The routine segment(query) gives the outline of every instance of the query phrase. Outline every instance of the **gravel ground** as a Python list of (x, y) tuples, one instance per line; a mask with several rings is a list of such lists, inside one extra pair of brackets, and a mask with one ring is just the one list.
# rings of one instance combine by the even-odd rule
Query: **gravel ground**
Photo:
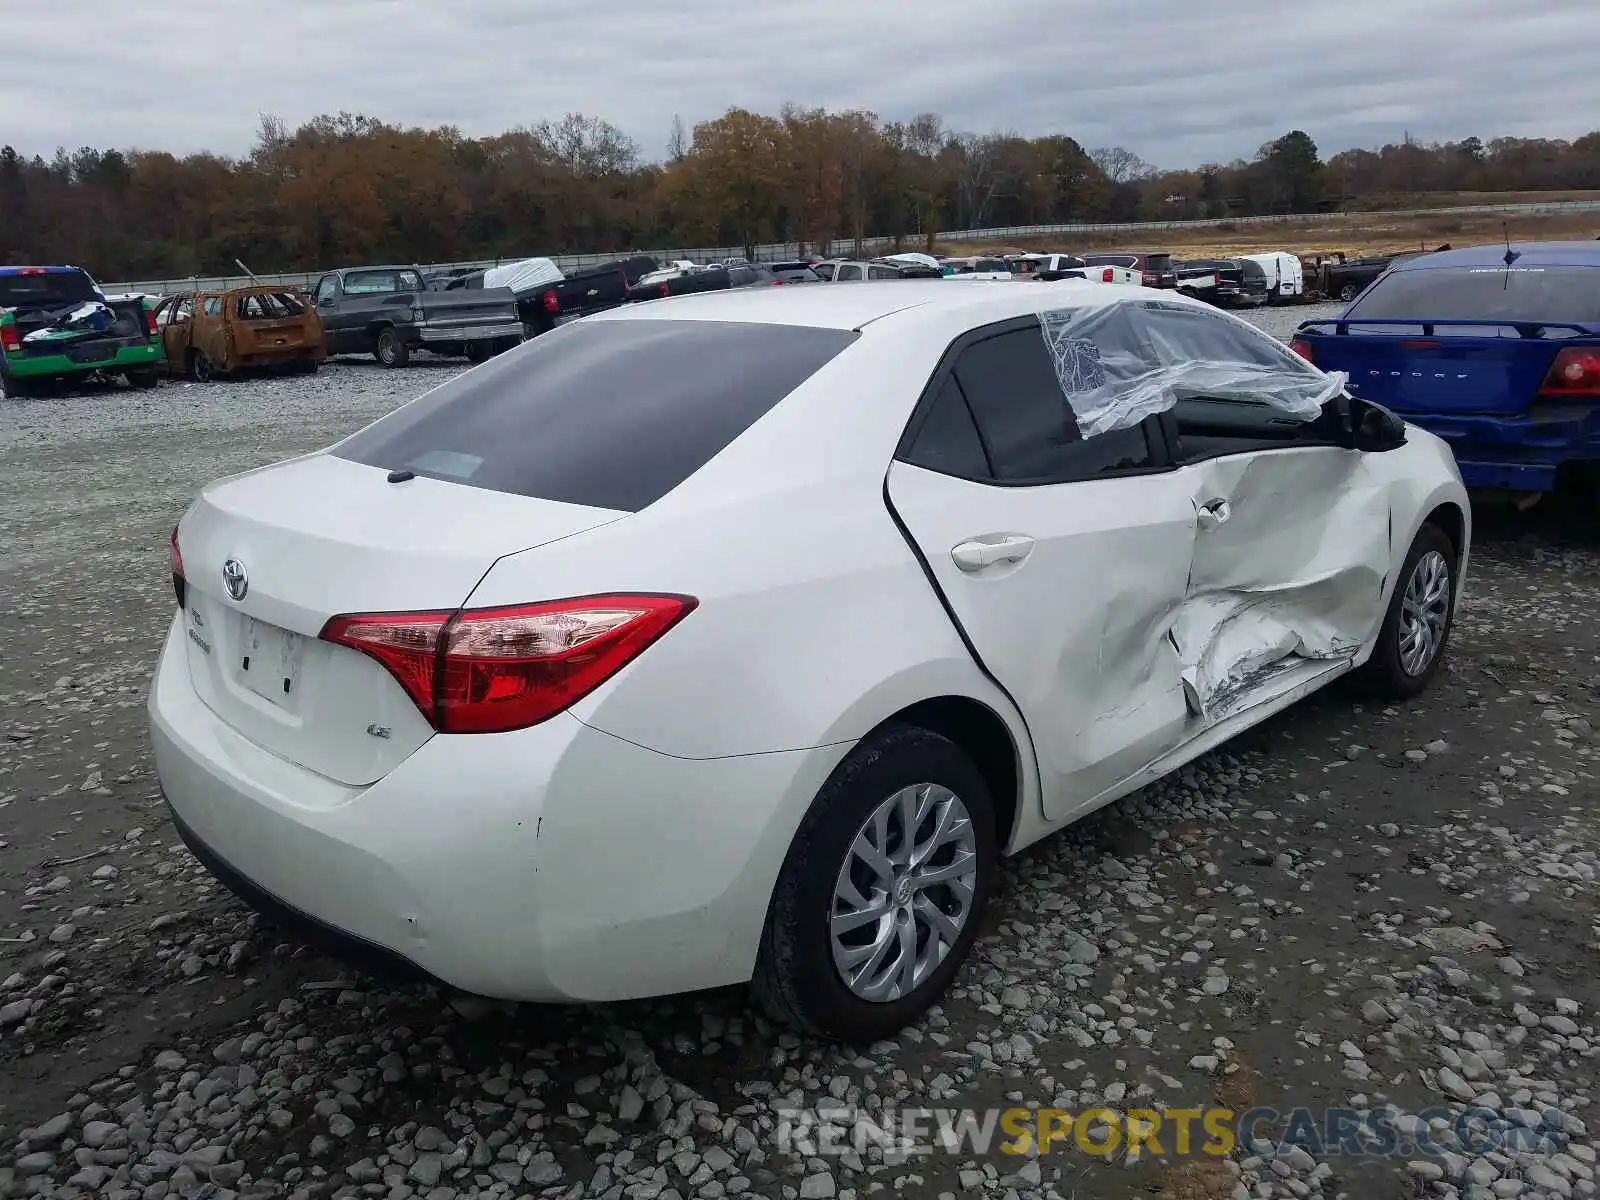
[[(194, 489), (211, 478), (324, 445), (460, 368), (422, 362), (403, 373), (340, 362), (312, 378), (126, 390), (0, 407), (0, 1196), (736, 1197), (1585, 1197), (1594, 1194), (1599, 827), (1594, 810), (1600, 553), (1583, 537), (1535, 518), (1482, 520), (1469, 592), (1445, 672), (1418, 702), (1367, 707), (1345, 689), (1318, 695), (1177, 775), (1048, 840), (1003, 869), (989, 925), (947, 1002), (893, 1042), (857, 1054), (774, 1031), (733, 991), (616, 1007), (483, 1009), (360, 978), (258, 923), (187, 855), (163, 814), (146, 744), (143, 695), (170, 604), (166, 535)], [(1481, 1108), (1500, 1148), (1455, 1143), (1442, 1116), (1433, 1156), (1322, 1153), (1261, 1138), (1225, 1160), (956, 1154), (811, 1157), (776, 1137), (781, 1112), (820, 1107), (846, 1128), (891, 1106), (1349, 1107), (1408, 1138), (1428, 1126), (1419, 1114)], [(1307, 309), (1261, 314), (1283, 335)]]

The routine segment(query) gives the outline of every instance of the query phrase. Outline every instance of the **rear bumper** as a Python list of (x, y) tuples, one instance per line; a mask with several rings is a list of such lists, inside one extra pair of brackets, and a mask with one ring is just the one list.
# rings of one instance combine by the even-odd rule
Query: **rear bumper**
[(506, 339), (520, 339), (524, 336), (521, 319), (514, 315), (508, 318), (448, 324), (427, 323), (416, 327), (416, 335), (422, 346), (443, 345), (461, 345), (467, 342)]
[(1409, 413), (1400, 414), (1410, 423), (1434, 433), (1450, 445), (1467, 488), (1479, 490), (1550, 491), (1555, 487), (1558, 469), (1568, 463), (1600, 461), (1600, 406), (1512, 417), (1458, 417)]
[(116, 346), (106, 357), (82, 362), (67, 354), (4, 354), (2, 370), (9, 376), (20, 379), (37, 379), (98, 372), (118, 372), (151, 368), (162, 360), (162, 346), (146, 341)]
[(846, 747), (701, 760), (669, 757), (590, 728), (569, 713), (508, 735), (436, 735), (375, 785), (350, 788), (278, 757), (245, 738), (206, 707), (190, 681), (181, 623), (175, 619), (151, 685), (148, 708), (156, 770), (179, 832), (201, 860), (247, 903), (344, 959), (391, 976), (434, 980), (469, 993), (524, 1001), (604, 1001), (674, 993), (744, 982), (752, 972), (770, 894), (798, 818)]

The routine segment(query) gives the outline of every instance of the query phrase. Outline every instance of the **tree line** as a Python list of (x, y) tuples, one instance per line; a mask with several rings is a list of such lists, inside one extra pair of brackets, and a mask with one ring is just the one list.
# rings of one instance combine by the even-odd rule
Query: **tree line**
[(276, 117), (263, 116), (253, 150), (243, 157), (87, 148), (28, 159), (9, 146), (0, 149), (0, 262), (76, 263), (107, 280), (235, 273), (235, 258), (261, 272), (288, 271), (384, 260), (428, 263), (544, 254), (797, 241), (813, 249), (848, 248), (857, 237), (885, 235), (928, 246), (942, 230), (1054, 223), (1183, 219), (1372, 207), (1374, 198), (1400, 193), (1600, 188), (1600, 131), (1573, 140), (1506, 138), (1423, 144), (1413, 141), (1341, 152), (1324, 161), (1312, 137), (1297, 129), (1261, 146), (1252, 157), (1185, 170), (1160, 170), (1123, 147), (1087, 149), (1065, 133), (1040, 137), (956, 132), (931, 112), (900, 123), (870, 113), (791, 106), (772, 116), (734, 108), (689, 130), (674, 117), (664, 156), (653, 160), (615, 125), (580, 113), (478, 139), (453, 127), (407, 128), (349, 112), (318, 117), (292, 130)]

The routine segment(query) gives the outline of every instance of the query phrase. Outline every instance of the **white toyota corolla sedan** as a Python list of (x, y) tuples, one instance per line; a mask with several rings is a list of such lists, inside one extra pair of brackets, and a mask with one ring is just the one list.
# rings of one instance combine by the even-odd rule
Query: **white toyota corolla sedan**
[(959, 288), (932, 281), (722, 292), (627, 306), (562, 327), (457, 377), (325, 450), (212, 483), (172, 534), (176, 611), (149, 697), (155, 761), (178, 831), (198, 856), (248, 902), (340, 952), (482, 996), (533, 1001), (605, 1001), (751, 981), (770, 1012), (807, 1030), (856, 1041), (894, 1032), (939, 998), (971, 948), (998, 860), (1177, 767), (1349, 671), (1396, 698), (1419, 692), (1439, 667), (1468, 559), (1470, 509), (1451, 452), (1235, 317), (1165, 293), (1078, 281)]

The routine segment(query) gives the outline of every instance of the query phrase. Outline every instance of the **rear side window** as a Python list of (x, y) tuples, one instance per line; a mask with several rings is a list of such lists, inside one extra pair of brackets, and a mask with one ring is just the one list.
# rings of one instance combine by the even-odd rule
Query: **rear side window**
[(1174, 270), (1174, 260), (1170, 254), (1161, 253), (1145, 255), (1146, 269), (1158, 273), (1170, 272)]
[(975, 265), (975, 270), (983, 272), (1004, 272), (1010, 269), (1005, 262), (995, 259), (979, 259)]
[(1055, 364), (1037, 327), (1024, 327), (982, 340), (964, 349), (956, 362), (954, 375), (968, 403), (996, 479), (1009, 482), (1058, 482), (1085, 478), (1104, 471), (1146, 467), (1154, 463), (1143, 427), (1116, 430), (1085, 440), (1063, 389)]
[(1110, 265), (1134, 268), (1138, 266), (1138, 256), (1130, 254), (1093, 254), (1084, 256), (1084, 262), (1088, 265)]
[(983, 444), (964, 396), (953, 373), (946, 377), (904, 459), (910, 464), (941, 473), (976, 480), (991, 478), (991, 470)]
[(550, 332), (422, 396), (337, 445), (336, 456), (382, 469), (399, 469), (477, 487), (566, 503), (631, 512), (644, 508), (679, 485), (860, 335), (850, 331), (752, 323), (639, 320), (571, 324)]
[(1391, 272), (1372, 286), (1355, 304), (1347, 316), (1386, 319), (1543, 321), (1583, 323), (1600, 322), (1600, 267), (1513, 266), (1508, 269), (1501, 267), (1462, 268), (1456, 267), (1422, 268)]

